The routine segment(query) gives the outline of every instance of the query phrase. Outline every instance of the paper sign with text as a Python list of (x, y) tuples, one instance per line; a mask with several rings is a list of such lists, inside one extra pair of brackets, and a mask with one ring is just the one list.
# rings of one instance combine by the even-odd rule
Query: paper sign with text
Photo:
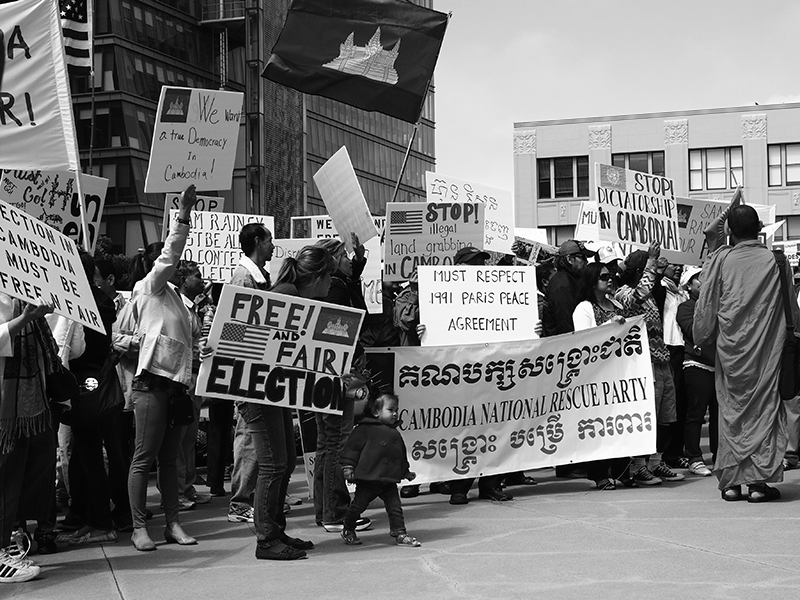
[(484, 235), (484, 215), (485, 205), (481, 203), (386, 203), (387, 223), (385, 232), (384, 281), (403, 281), (408, 279), (418, 265), (452, 265), (454, 256), (460, 249), (469, 246), (481, 249)]
[(55, 312), (94, 330), (105, 334), (105, 328), (102, 322), (74, 241), (70, 238), (5, 202), (0, 202), (0, 291), (27, 302), (32, 302), (40, 298), (53, 303)]
[(582, 201), (573, 239), (586, 242), (589, 241), (599, 241), (599, 229), (597, 203), (590, 201)]
[(680, 247), (677, 208), (672, 180), (668, 178), (625, 169), (613, 166), (595, 163), (596, 185), (593, 191), (593, 201), (597, 203), (598, 212), (599, 240), (617, 242), (645, 248), (653, 242), (659, 242), (664, 250), (680, 251)]
[(350, 233), (354, 233), (358, 236), (360, 243), (365, 244), (370, 239), (378, 235), (373, 219), (358, 181), (346, 147), (343, 146), (315, 173), (313, 177), (337, 231), (341, 233), (348, 251), (353, 251)]
[[(83, 207), (78, 200), (78, 190), (74, 173), (67, 171), (28, 171), (8, 170), (3, 172), (0, 182), (0, 199), (3, 200), (56, 229), (93, 253), (102, 218), (108, 184), (108, 179), (80, 173), (81, 188), (84, 198)], [(88, 231), (86, 235), (82, 232), (81, 210), (85, 211), (85, 218)], [(87, 234), (89, 239), (84, 244)]]
[(426, 171), (426, 197), (428, 202), (482, 202), (485, 206), (485, 230), (483, 246), (484, 250), (497, 252), (511, 255), (515, 228), (515, 213), (514, 200), (512, 192), (454, 178), (443, 174)]
[(423, 346), (432, 346), (534, 339), (538, 337), (534, 331), (538, 316), (536, 270), (525, 267), (502, 266), (486, 267), (467, 265), (454, 266), (422, 266), (418, 267), (420, 322), (425, 324), (426, 331), (421, 341)]
[(274, 248), (272, 258), (267, 264), (265, 268), (269, 271), (271, 279), (274, 285), (285, 258), (294, 257), (306, 246), (313, 246), (317, 241), (317, 239), (305, 238), (273, 239)]
[(238, 400), (312, 411), (341, 414), (344, 403), (353, 401), (346, 398), (342, 376), (348, 374), (365, 313), (361, 310), (302, 298), (230, 285), (224, 285), (207, 344), (213, 349), (213, 354), (201, 363), (196, 390), (198, 395), (215, 398)]
[(243, 93), (234, 92), (162, 86), (156, 117), (156, 121), (145, 186), (145, 193), (172, 192), (181, 192), (194, 183), (198, 190), (230, 190), (243, 105)]
[(392, 386), (400, 398), (400, 429), (409, 452), (410, 470), (418, 474), (413, 484), (506, 473), (572, 463), (627, 456), (647, 455), (655, 451), (656, 418), (654, 392), (647, 334), (642, 317), (636, 317), (621, 325), (610, 324), (572, 334), (527, 341), (419, 348), (367, 349), (371, 372), (393, 374), (393, 379), (375, 383)]
[[(224, 212), (224, 197), (217, 197), (197, 195), (197, 201), (192, 208), (193, 211), (210, 212)], [(164, 218), (162, 221), (162, 240), (166, 238), (169, 229), (171, 209), (179, 210), (180, 202), (182, 194), (178, 193), (167, 193), (165, 199)]]
[[(188, 260), (197, 262), (205, 280), (216, 283), (228, 283), (242, 256), (239, 243), (239, 233), (243, 226), (249, 223), (262, 223), (270, 232), (274, 231), (274, 217), (270, 216), (215, 212), (192, 211), (191, 216), (192, 223), (182, 258)], [(171, 210), (170, 219), (176, 218), (179, 211)]]

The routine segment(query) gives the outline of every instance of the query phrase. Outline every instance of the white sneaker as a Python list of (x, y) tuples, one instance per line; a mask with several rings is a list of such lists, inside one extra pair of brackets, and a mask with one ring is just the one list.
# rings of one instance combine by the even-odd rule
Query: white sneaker
[(701, 476), (710, 476), (713, 472), (701, 461), (695, 461), (690, 464), (688, 469), (690, 473)]
[(38, 576), (41, 570), (38, 566), (34, 565), (27, 560), (20, 560), (11, 556), (4, 550), (0, 550), (0, 583), (16, 583), (28, 581)]

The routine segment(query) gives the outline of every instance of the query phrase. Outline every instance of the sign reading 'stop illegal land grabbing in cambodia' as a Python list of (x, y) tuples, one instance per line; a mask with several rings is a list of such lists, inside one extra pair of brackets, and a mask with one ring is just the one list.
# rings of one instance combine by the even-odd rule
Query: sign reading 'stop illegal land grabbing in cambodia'
[(194, 183), (198, 191), (230, 189), (243, 105), (243, 93), (162, 86), (145, 186), (145, 193), (172, 192), (181, 192)]
[(597, 203), (599, 214), (599, 239), (644, 247), (653, 242), (658, 242), (664, 250), (680, 251), (680, 247), (677, 218), (678, 214), (674, 193), (674, 187), (671, 179), (612, 166), (596, 163), (595, 168), (596, 181), (594, 199)]

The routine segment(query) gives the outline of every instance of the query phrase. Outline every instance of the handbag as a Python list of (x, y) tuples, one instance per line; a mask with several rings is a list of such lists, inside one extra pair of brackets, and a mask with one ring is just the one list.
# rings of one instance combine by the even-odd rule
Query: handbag
[(790, 307), (791, 297), (786, 276), (786, 258), (782, 251), (772, 252), (778, 266), (782, 292), (786, 329), (786, 336), (781, 356), (781, 361), (779, 383), (779, 392), (782, 400), (790, 400), (800, 395), (800, 358), (798, 344), (793, 323), (792, 312)]
[(54, 371), (46, 376), (45, 383), (47, 396), (51, 403), (62, 405), (66, 405), (81, 392), (77, 379), (73, 373), (62, 365), (60, 361), (56, 361), (56, 367)]
[(84, 369), (72, 371), (71, 374), (76, 381), (77, 392), (71, 397), (71, 409), (63, 412), (59, 416), (60, 423), (71, 426), (90, 426), (100, 419), (116, 412), (120, 412), (124, 404), (124, 397), (115, 366), (117, 361), (115, 355), (109, 354), (100, 369)]

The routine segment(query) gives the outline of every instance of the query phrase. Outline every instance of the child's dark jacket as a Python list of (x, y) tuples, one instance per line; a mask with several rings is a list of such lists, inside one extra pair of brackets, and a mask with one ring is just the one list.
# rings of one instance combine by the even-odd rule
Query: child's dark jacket
[(340, 463), (345, 466), (352, 466), (355, 470), (355, 480), (394, 483), (400, 482), (409, 470), (405, 444), (400, 433), (396, 428), (385, 425), (373, 417), (365, 417), (353, 431), (340, 455)]

